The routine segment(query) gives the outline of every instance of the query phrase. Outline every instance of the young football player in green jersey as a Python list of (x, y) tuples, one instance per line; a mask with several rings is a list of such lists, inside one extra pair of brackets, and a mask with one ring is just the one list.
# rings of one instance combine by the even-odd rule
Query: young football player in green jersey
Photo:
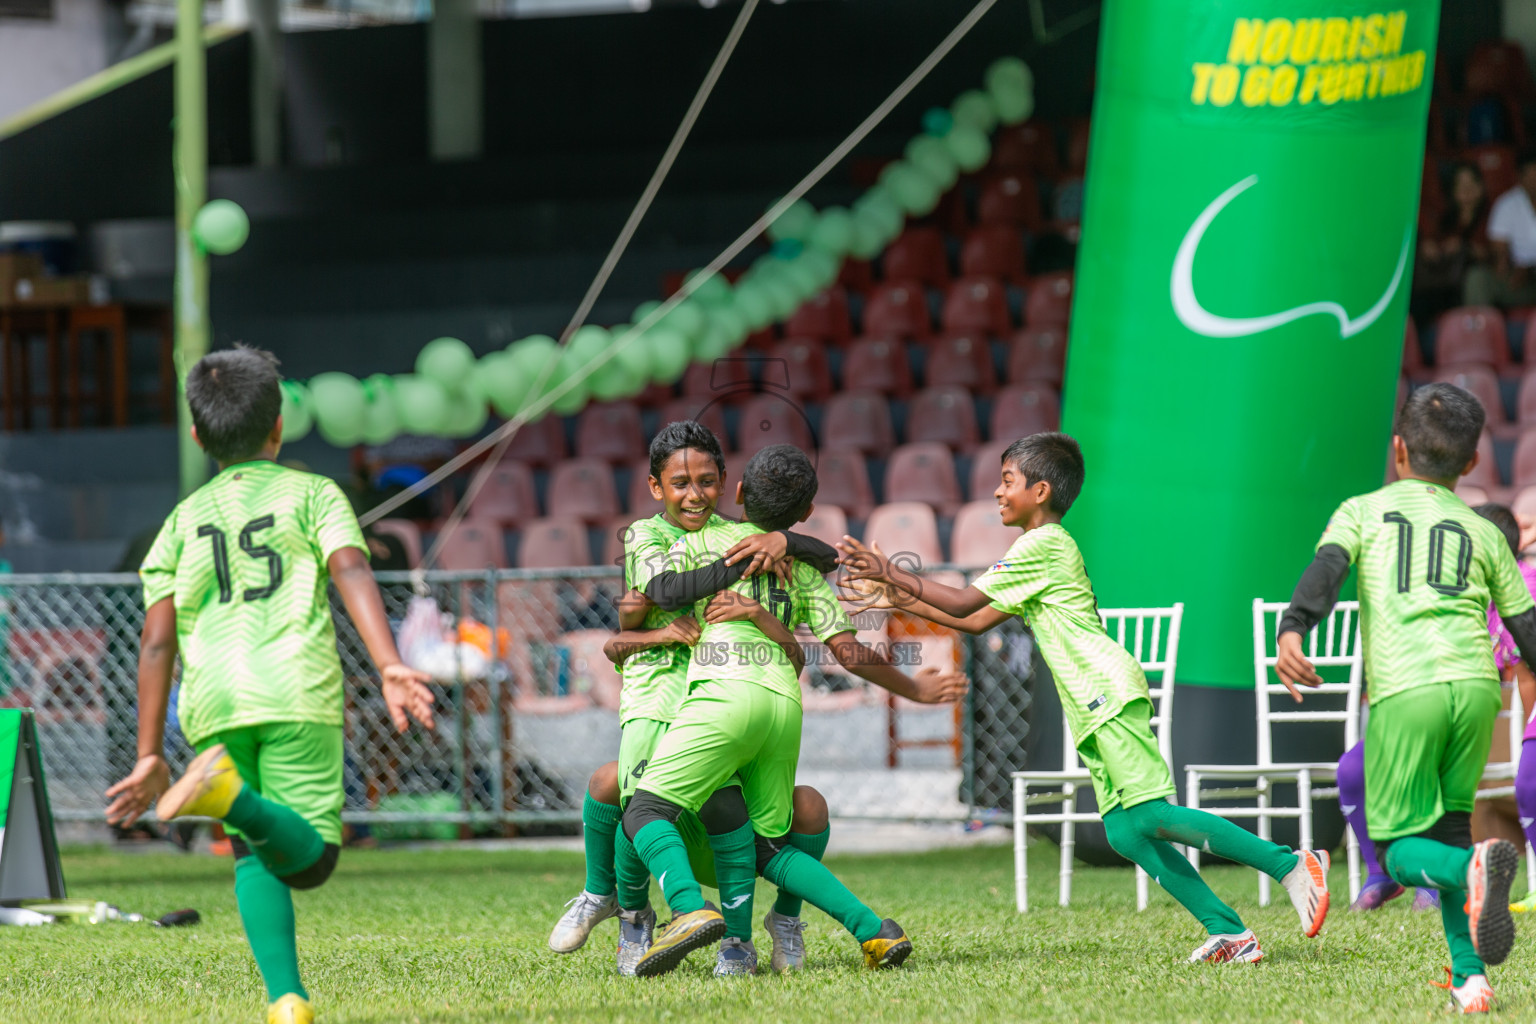
[[(723, 451), (714, 434), (693, 420), (665, 425), (650, 444), (651, 494), (663, 503), (663, 512), (635, 522), (626, 530), (624, 573), (626, 596), (620, 603), (623, 630), (605, 646), (622, 675), (620, 758), (594, 771), (582, 806), (587, 882), (553, 929), (548, 943), (555, 952), (568, 953), (581, 948), (596, 925), (614, 915), (621, 919), (617, 963), (619, 973), (633, 975), (635, 963), (650, 945), (656, 917), (649, 904), (649, 873), (616, 825), (639, 776), (686, 694), (689, 646), (699, 638), (699, 626), (691, 614), (663, 609), (645, 596), (648, 589), (676, 608), (789, 557), (805, 559), (825, 572), (835, 568), (836, 550), (818, 540), (789, 532), (758, 533), (737, 543), (721, 559), (690, 573), (671, 573), (668, 552), (682, 535), (725, 521), (714, 513), (725, 486)], [(718, 828), (707, 828), (695, 814), (679, 820), (697, 873), (711, 884), (744, 874), (749, 886), (756, 881), (750, 842), (742, 850), (735, 823), (713, 819)], [(769, 918), (775, 970), (798, 969), (804, 959), (799, 901), (783, 893)], [(792, 840), (820, 859), (830, 837), (825, 800), (811, 787), (795, 787)], [(737, 959), (728, 952), (721, 973), (732, 973)], [(786, 631), (779, 638), (794, 644)]]
[(848, 578), (870, 580), (885, 588), (903, 610), (972, 634), (985, 631), (1016, 615), (1026, 620), (1055, 679), (1070, 735), (1088, 771), (1110, 843), (1124, 857), (1139, 865), (1207, 928), (1210, 937), (1190, 955), (1190, 962), (1256, 962), (1264, 956), (1255, 936), (1171, 844), (1181, 842), (1263, 871), (1286, 887), (1308, 938), (1318, 934), (1328, 910), (1327, 852), (1295, 851), (1259, 838), (1221, 817), (1168, 802), (1176, 791), (1150, 726), (1152, 707), (1145, 675), (1133, 655), (1106, 634), (1079, 549), (1061, 522), (1081, 490), (1086, 470), (1077, 441), (1062, 433), (1040, 433), (1014, 441), (1002, 455), (1001, 482), (995, 493), (1003, 523), (1025, 531), (1001, 560), (968, 587), (959, 590), (905, 571), (875, 550), (847, 537), (841, 545)]
[[(783, 891), (821, 908), (855, 934), (870, 967), (897, 965), (911, 952), (911, 945), (896, 922), (879, 918), (791, 839), (794, 783), (801, 735), (799, 668), (780, 638), (781, 632), (804, 623), (852, 672), (893, 692), (927, 703), (951, 702), (966, 691), (964, 676), (930, 666), (908, 678), (878, 651), (860, 645), (836, 597), (815, 567), (796, 561), (787, 587), (767, 575), (742, 580), (694, 608), (705, 623), (688, 663), (688, 695), (643, 772), (622, 817), (624, 831), (659, 882), (675, 917), (636, 966), (642, 977), (668, 972), (692, 951), (732, 931), (730, 946), (748, 974), (756, 962), (750, 946), (750, 885), (737, 895), (747, 908), (737, 929), (703, 899), (676, 822), (710, 802), (721, 816), (734, 815), (742, 848), (755, 851), (756, 869)], [(737, 490), (749, 522), (718, 524), (684, 536), (672, 547), (681, 567), (712, 564), (721, 551), (758, 532), (783, 530), (809, 516), (817, 486), (815, 470), (803, 451), (784, 445), (765, 448), (749, 461)]]
[[(141, 568), (147, 609), (139, 662), (139, 758), (131, 774), (109, 789), (108, 821), (127, 826), (156, 800), (158, 817), (204, 816), (222, 820), (235, 845), (235, 891), (242, 922), (269, 995), (268, 1024), (308, 1024), (315, 1018), (298, 972), (292, 890), (314, 888), (328, 879), (338, 859), (343, 801), (343, 680), (327, 587), (333, 581), (381, 677), (381, 692), (396, 728), (404, 732), (410, 716), (431, 728), (433, 701), (427, 675), (401, 664), (357, 520), (340, 488), (329, 479), (280, 467), (275, 462), (282, 438), (280, 377), (273, 357), (256, 349), (237, 348), (204, 356), (187, 375), (186, 392), (197, 442), (219, 463), (220, 474), (181, 502), (167, 519)], [(188, 739), (201, 751), (181, 780), (171, 787), (162, 748), (167, 702), (177, 653), (183, 662), (178, 716)]]
[(1475, 467), (1486, 414), (1476, 398), (1454, 385), (1437, 383), (1414, 390), (1400, 411), (1391, 450), (1399, 480), (1373, 492), (1346, 500), (1332, 517), (1279, 625), (1277, 673), (1300, 700), (1296, 685), (1315, 686), (1321, 681), (1303, 652), (1302, 638), (1329, 614), (1352, 565), (1356, 568), (1365, 674), (1372, 694), (1364, 748), (1366, 827), (1389, 874), (1404, 885), (1439, 889), (1442, 921), (1453, 962), (1449, 986), (1462, 1013), (1490, 1013), (1493, 996), (1484, 969), (1507, 959), (1515, 936), (1508, 895), (1520, 852), (1505, 839), (1471, 843), (1471, 815), (1501, 702), (1500, 682), (1486, 628), (1491, 601), (1526, 662), (1536, 655), (1536, 607), (1504, 535), (1452, 492), (1458, 478)]

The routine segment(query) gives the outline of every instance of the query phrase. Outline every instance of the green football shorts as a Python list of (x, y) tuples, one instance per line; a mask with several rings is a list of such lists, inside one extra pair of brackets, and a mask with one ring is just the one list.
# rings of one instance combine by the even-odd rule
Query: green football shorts
[[(341, 814), (343, 803), (344, 736), (342, 726), (300, 722), (265, 723), (228, 730), (207, 738), (199, 749), (223, 742), (243, 781), (264, 797), (293, 809), (317, 830), (326, 843), (341, 845)], [(233, 836), (240, 835), (237, 829), (225, 824), (226, 831)]]
[[(622, 724), (618, 771), (621, 807), (628, 804), (661, 739), (668, 731), (670, 723), (650, 719), (636, 718)], [(682, 837), (695, 877), (703, 885), (717, 889), (713, 852), (708, 842), (707, 832), (695, 813), (685, 811), (675, 824)]]
[(1129, 808), (1144, 802), (1174, 796), (1175, 790), (1169, 769), (1163, 758), (1150, 725), (1152, 706), (1148, 699), (1138, 699), (1130, 702), (1114, 717), (1089, 734), (1078, 746), (1078, 755), (1090, 774), (1100, 815), (1119, 806)]
[(1426, 831), (1448, 811), (1472, 812), (1478, 785), (1485, 769), (1502, 697), (1499, 680), (1490, 678), (1431, 684), (1410, 689), (1371, 703), (1364, 750), (1367, 830), (1372, 841), (1392, 840)]
[(730, 680), (696, 682), (642, 775), (638, 787), (695, 813), (715, 791), (738, 775), (755, 833), (774, 839), (789, 833), (793, 814), (793, 796), (801, 737), (802, 711), (799, 701), (750, 682)]

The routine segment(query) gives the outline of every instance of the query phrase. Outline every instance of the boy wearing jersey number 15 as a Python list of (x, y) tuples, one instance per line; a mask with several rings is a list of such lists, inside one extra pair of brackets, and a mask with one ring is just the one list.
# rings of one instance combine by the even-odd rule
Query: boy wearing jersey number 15
[(1321, 681), (1303, 653), (1302, 638), (1329, 614), (1352, 564), (1357, 569), (1364, 665), (1372, 696), (1364, 748), (1366, 824), (1388, 874), (1405, 886), (1427, 886), (1441, 891), (1441, 915), (1453, 963), (1447, 985), (1463, 1013), (1490, 1013), (1493, 995), (1483, 969), (1507, 959), (1515, 934), (1507, 896), (1519, 856), (1516, 846), (1500, 838), (1472, 844), (1470, 818), (1501, 702), (1500, 682), (1487, 632), (1487, 611), (1491, 601), (1526, 662), (1536, 655), (1536, 607), (1503, 533), (1453, 494), (1457, 478), (1476, 467), (1485, 414), (1476, 397), (1450, 384), (1433, 384), (1414, 391), (1400, 412), (1392, 447), (1398, 482), (1346, 501), (1334, 513), (1279, 625), (1277, 673), (1300, 701), (1295, 685), (1316, 686)]
[[(245, 932), (268, 991), (268, 1024), (308, 1024), (315, 1018), (298, 974), (292, 890), (318, 887), (338, 862), (343, 800), (343, 679), (326, 585), (333, 581), (380, 674), (382, 694), (397, 730), (405, 731), (410, 716), (431, 728), (433, 697), (427, 675), (402, 665), (389, 629), (357, 519), (334, 481), (276, 465), (282, 435), (280, 378), (273, 357), (256, 349), (238, 348), (206, 355), (188, 374), (186, 390), (197, 442), (220, 464), (219, 474), (172, 510), (141, 568), (147, 610), (139, 660), (139, 757), (132, 774), (108, 789), (107, 821), (127, 826), (155, 801), (158, 817), (204, 816), (222, 820), (234, 843), (236, 897)], [(177, 653), (183, 666), (179, 715), (184, 732), (200, 753), (173, 787), (162, 754), (167, 699)]]

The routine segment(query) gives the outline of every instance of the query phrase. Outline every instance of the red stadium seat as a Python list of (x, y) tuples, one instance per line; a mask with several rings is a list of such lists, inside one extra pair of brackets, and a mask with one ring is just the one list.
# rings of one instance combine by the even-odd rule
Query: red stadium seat
[(738, 428), (738, 449), (748, 456), (770, 445), (789, 444), (808, 452), (816, 447), (814, 436), (804, 411), (797, 405), (778, 394), (763, 394), (754, 396), (742, 406)]
[(849, 256), (844, 262), (837, 281), (848, 293), (867, 294), (875, 287), (875, 279), (871, 261), (855, 259)]
[(1003, 525), (999, 515), (997, 503), (991, 499), (973, 501), (962, 506), (956, 514), (951, 539), (951, 562), (964, 568), (980, 568), (989, 567), (1002, 559), (1012, 545), (1022, 534), (1018, 528)]
[(956, 387), (937, 387), (923, 390), (912, 399), (908, 412), (906, 438), (908, 443), (937, 442), (958, 450), (970, 450), (980, 441), (975, 408), (970, 391)]
[(782, 363), (788, 379), (788, 393), (796, 397), (819, 402), (832, 392), (833, 382), (824, 341), (803, 337), (793, 337), (779, 343), (770, 353), (770, 359)]
[(1045, 385), (1036, 384), (1023, 386), (1011, 386), (1002, 390), (994, 397), (991, 416), (990, 437), (993, 441), (1011, 441), (1036, 433), (1057, 430), (1060, 420), (1060, 404), (1056, 393)]
[(1010, 384), (1043, 383), (1059, 389), (1063, 383), (1068, 334), (1063, 326), (1027, 327), (1013, 334), (1007, 366), (1007, 379)]
[(1011, 225), (1030, 232), (1039, 230), (1043, 222), (1038, 186), (1033, 175), (1005, 172), (992, 178), (983, 186), (977, 205), (977, 221), (981, 224), (997, 223)]
[(1051, 126), (1040, 119), (1032, 119), (1019, 125), (1002, 128), (996, 133), (990, 165), (1000, 170), (1014, 171), (1046, 177), (1054, 177), (1059, 171), (1055, 134)]
[(1000, 483), (1002, 454), (1016, 437), (989, 441), (978, 448), (972, 457), (968, 497), (973, 502), (987, 501), (995, 504), (994, 495)]
[(1486, 194), (1490, 203), (1518, 184), (1518, 159), (1513, 147), (1501, 144), (1488, 144), (1466, 149), (1461, 155), (1462, 159), (1473, 164), (1479, 169), (1484, 181)]
[(730, 445), (724, 412), (724, 404), (706, 396), (693, 396), (673, 399), (661, 411), (658, 426), (663, 427), (670, 423), (688, 420), (697, 421), (715, 434), (723, 449), (729, 450)]
[(1536, 370), (1532, 370), (1522, 378), (1518, 392), (1516, 421), (1522, 428), (1536, 426)]
[(927, 387), (948, 386), (964, 387), (974, 394), (989, 395), (996, 389), (996, 378), (990, 343), (984, 334), (963, 333), (936, 339), (926, 345), (925, 368), (925, 382)]
[(495, 523), (464, 519), (449, 535), (439, 550), (434, 568), (450, 571), (480, 571), (488, 567), (506, 568), (506, 559), (502, 531)]
[(1536, 431), (1527, 430), (1521, 434), (1515, 448), (1513, 463), (1513, 477), (1512, 484), (1516, 489), (1536, 484)]
[(823, 503), (819, 496), (808, 519), (792, 528), (796, 532), (816, 538), (830, 545), (835, 545), (848, 535), (848, 517), (843, 509), (832, 503)]
[(1023, 239), (1017, 227), (1012, 224), (982, 224), (969, 232), (961, 249), (960, 265), (962, 276), (986, 276), (1007, 282), (1022, 285), (1027, 279)]
[(562, 463), (552, 471), (548, 490), (548, 517), (555, 520), (578, 520), (593, 524), (600, 524), (618, 516), (621, 512), (611, 469), (604, 461), (592, 459), (573, 459)]
[(1398, 377), (1398, 385), (1394, 411), (1400, 411), (1411, 391), (1408, 380), (1404, 377)]
[[(609, 521), (603, 528), (603, 545), (599, 565), (612, 566), (622, 569), (624, 565), (624, 545), (630, 529), (638, 517), (633, 515), (625, 515)], [(660, 508), (659, 502), (657, 508), (658, 512)]]
[(540, 517), (533, 474), (529, 467), (514, 460), (504, 459), (492, 470), (467, 512), (468, 517), (510, 528)]
[(841, 285), (835, 285), (803, 303), (791, 316), (785, 324), (786, 337), (805, 337), (818, 339), (840, 345), (846, 343), (852, 336), (852, 326), (846, 289)]
[(583, 567), (593, 564), (585, 525), (565, 518), (546, 518), (526, 524), (522, 530), (518, 550), (518, 568), (560, 568)]
[(882, 278), (889, 281), (911, 281), (941, 289), (949, 283), (950, 276), (943, 234), (937, 228), (925, 226), (910, 226), (887, 246), (882, 256)]
[(1485, 431), (1480, 439), (1477, 449), (1479, 458), (1476, 467), (1462, 478), (1460, 483), (1480, 487), (1494, 495), (1502, 495), (1504, 489), (1497, 465), (1496, 456), (1491, 433)]
[[(1536, 518), (1536, 487), (1526, 487), (1519, 490), (1509, 504), (1510, 509), (1518, 516)], [(1457, 494), (1461, 496), (1467, 485), (1457, 487)], [(1469, 504), (1475, 504), (1465, 497), (1462, 498)], [(1485, 503), (1488, 497), (1484, 492), (1484, 501), (1478, 503)]]
[(961, 503), (960, 489), (953, 456), (945, 445), (938, 443), (916, 443), (901, 446), (894, 450), (887, 463), (884, 485), (884, 496), (887, 502), (925, 502), (935, 507), (940, 515), (953, 515)]
[(576, 456), (583, 458), (598, 458), (614, 464), (624, 464), (642, 456), (647, 449), (639, 408), (632, 402), (616, 401), (590, 404), (579, 414), (576, 435)]
[(743, 479), (743, 472), (750, 459), (750, 455), (743, 453), (733, 453), (726, 456), (726, 486), (717, 507), (719, 514), (738, 521), (744, 518), (744, 508), (736, 499), (737, 483)]
[(1504, 410), (1498, 377), (1489, 367), (1479, 364), (1462, 364), (1442, 367), (1437, 374), (1437, 380), (1455, 385), (1472, 393), (1484, 407), (1487, 427), (1491, 430), (1497, 431), (1508, 422)]
[[(1473, 485), (1459, 484), (1453, 492), (1467, 504), (1474, 508), (1479, 505), (1491, 502), (1491, 496), (1484, 488)], [(1536, 490), (1527, 488), (1534, 491), (1532, 496), (1536, 496)]]
[(1495, 371), (1502, 372), (1511, 364), (1505, 319), (1499, 310), (1493, 307), (1461, 307), (1444, 312), (1438, 322), (1435, 345), (1437, 367), (1477, 363), (1493, 367)]
[(750, 392), (752, 384), (749, 359), (737, 357), (725, 357), (710, 363), (692, 363), (683, 377), (682, 395), (713, 398), (726, 397), (737, 402)]
[(1074, 275), (1070, 270), (1037, 276), (1027, 290), (1024, 311), (1024, 324), (1030, 327), (1063, 326), (1069, 324), (1074, 281)]
[(842, 368), (842, 382), (845, 389), (876, 391), (898, 398), (904, 398), (911, 394), (913, 387), (912, 373), (905, 342), (893, 338), (879, 337), (865, 337), (857, 340), (847, 349)]
[(842, 509), (853, 518), (864, 519), (875, 505), (864, 455), (856, 449), (830, 448), (821, 450), (816, 457), (818, 488), (816, 503), (818, 507), (824, 502)]
[(1067, 170), (1080, 175), (1085, 171), (1090, 139), (1090, 121), (1084, 117), (1073, 120), (1069, 125), (1066, 154), (1067, 158)]
[(410, 567), (415, 568), (420, 565), (423, 552), (422, 538), (420, 529), (415, 522), (407, 519), (380, 519), (373, 524), (373, 531), (381, 535), (394, 537), (399, 540), (405, 551)]
[(847, 391), (833, 395), (824, 408), (822, 436), (824, 445), (829, 448), (850, 449), (860, 451), (868, 457), (884, 457), (895, 446), (895, 436), (888, 403), (884, 395), (869, 391)]
[(881, 505), (871, 513), (864, 530), (864, 542), (869, 545), (878, 544), (886, 556), (904, 554), (916, 557), (922, 567), (943, 563), (943, 553), (940, 545), (936, 520), (932, 506), (922, 502), (900, 502)]
[(955, 281), (949, 288), (943, 305), (941, 317), (942, 329), (947, 333), (978, 332), (982, 334), (1001, 337), (1008, 334), (1011, 327), (1005, 291), (999, 280), (986, 277), (968, 277)]
[(562, 418), (549, 412), (537, 421), (526, 423), (518, 429), (503, 456), (535, 467), (552, 466), (567, 457), (566, 438)]
[(1532, 89), (1532, 81), (1523, 49), (1519, 43), (1511, 40), (1489, 40), (1477, 44), (1467, 60), (1464, 75), (1465, 92), (1472, 98), (1489, 95), (1495, 95), (1516, 100), (1529, 99)]
[(662, 510), (662, 503), (651, 495), (649, 484), (650, 466), (647, 458), (636, 462), (631, 465), (627, 501), (630, 519), (653, 515)]
[(1413, 320), (1410, 316), (1405, 321), (1405, 330), (1404, 353), (1402, 365), (1402, 373), (1411, 378), (1422, 377), (1425, 371), (1425, 364), (1416, 326)]
[(933, 333), (925, 294), (921, 285), (912, 281), (887, 280), (868, 295), (863, 314), (863, 332), (867, 336), (925, 339)]

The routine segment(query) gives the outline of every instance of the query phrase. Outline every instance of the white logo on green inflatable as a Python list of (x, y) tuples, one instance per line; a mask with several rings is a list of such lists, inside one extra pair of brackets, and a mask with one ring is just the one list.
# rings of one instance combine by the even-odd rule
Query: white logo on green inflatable
[(1171, 280), (1171, 297), (1173, 308), (1181, 323), (1191, 331), (1212, 338), (1242, 337), (1257, 334), (1315, 314), (1333, 315), (1338, 321), (1341, 338), (1349, 338), (1367, 329), (1385, 312), (1403, 279), (1413, 237), (1411, 223), (1406, 231), (1397, 266), (1385, 291), (1375, 304), (1357, 318), (1352, 318), (1340, 303), (1324, 300), (1309, 303), (1269, 315), (1250, 317), (1223, 317), (1204, 309), (1195, 295), (1193, 280), (1194, 258), (1203, 236), (1218, 214), (1240, 194), (1258, 182), (1256, 173), (1239, 181), (1214, 199), (1193, 223), (1181, 242), (1173, 266)]

